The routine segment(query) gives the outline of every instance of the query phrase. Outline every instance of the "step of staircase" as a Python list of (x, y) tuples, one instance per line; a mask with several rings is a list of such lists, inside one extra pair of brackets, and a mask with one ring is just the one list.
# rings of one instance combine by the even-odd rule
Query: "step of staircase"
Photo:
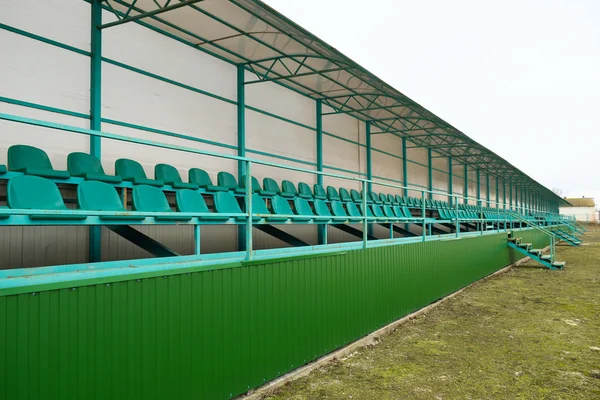
[(559, 269), (563, 269), (566, 263), (567, 262), (561, 261), (556, 261), (552, 263), (552, 266)]

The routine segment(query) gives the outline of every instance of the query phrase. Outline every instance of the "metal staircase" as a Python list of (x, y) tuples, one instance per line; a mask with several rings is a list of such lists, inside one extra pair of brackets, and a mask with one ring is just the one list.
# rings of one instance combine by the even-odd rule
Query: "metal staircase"
[(529, 257), (533, 260), (552, 270), (560, 270), (564, 268), (565, 262), (559, 261), (555, 261), (553, 251), (549, 254), (544, 254), (544, 249), (533, 249), (531, 243), (523, 243), (520, 238), (515, 238), (509, 237), (508, 242), (508, 246), (523, 254)]
[(581, 240), (574, 235), (562, 230), (563, 229), (556, 229), (552, 231), (558, 238), (568, 243), (573, 246), (578, 246), (581, 244)]

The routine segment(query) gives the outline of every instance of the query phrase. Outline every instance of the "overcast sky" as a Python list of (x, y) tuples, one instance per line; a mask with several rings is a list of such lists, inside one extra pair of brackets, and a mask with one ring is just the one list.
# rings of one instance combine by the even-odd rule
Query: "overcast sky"
[(561, 188), (565, 196), (594, 196), (600, 205), (600, 0), (488, 0), (369, 0), (262, 0), (313, 33), (403, 93), (504, 158), (530, 176), (549, 188)]

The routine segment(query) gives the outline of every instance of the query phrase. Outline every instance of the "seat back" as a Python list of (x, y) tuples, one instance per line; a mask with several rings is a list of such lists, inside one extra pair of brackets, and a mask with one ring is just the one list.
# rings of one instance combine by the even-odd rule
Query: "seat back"
[(374, 192), (369, 192), (368, 195), (368, 200), (378, 203), (380, 202), (379, 196), (378, 193)]
[(275, 214), (286, 215), (293, 215), (295, 214), (292, 210), (288, 202), (288, 200), (280, 196), (277, 195), (273, 197), (272, 202), (272, 206)]
[(217, 180), (218, 186), (221, 186), (226, 188), (230, 190), (234, 189), (238, 187), (238, 183), (235, 177), (235, 176), (230, 173), (222, 171), (217, 174)]
[(40, 169), (48, 169), (52, 170), (53, 168), (49, 158), (45, 151), (36, 147), (24, 145), (14, 145), (9, 147), (8, 152), (8, 166), (10, 170), (20, 170), (25, 168)]
[(362, 197), (360, 193), (355, 189), (351, 189), (350, 193), (351, 195), (352, 201), (357, 203), (362, 202)]
[(310, 216), (315, 215), (307, 200), (302, 198), (298, 197), (294, 199), (294, 204), (296, 209), (296, 213), (299, 215), (306, 215)]
[(177, 210), (181, 212), (198, 213), (209, 213), (210, 211), (203, 197), (200, 192), (193, 190), (185, 189), (181, 189), (176, 191), (176, 198)]
[(252, 196), (252, 213), (255, 214), (271, 214), (263, 198), (257, 193), (253, 193)]
[(308, 196), (313, 197), (313, 193), (309, 185), (303, 182), (300, 182), (298, 185), (298, 190), (300, 194)]
[(322, 197), (326, 197), (326, 193), (324, 187), (319, 184), (315, 184), (313, 187), (314, 191), (314, 195), (317, 196)]
[(404, 218), (406, 217), (403, 212), (401, 206), (393, 206), (393, 210), (395, 215), (399, 218)]
[(362, 217), (362, 214), (355, 203), (353, 202), (347, 202), (346, 205), (347, 211), (349, 216), (354, 217)]
[(413, 218), (413, 216), (408, 207), (407, 206), (403, 206), (405, 207), (402, 207), (403, 214), (408, 218)]
[(391, 207), (388, 205), (384, 205), (383, 208), (384, 215), (389, 218), (395, 218), (396, 216), (393, 211)]
[(234, 195), (229, 192), (217, 192), (214, 196), (215, 208), (218, 213), (226, 213), (230, 214), (235, 213), (243, 213)]
[(279, 185), (274, 179), (270, 178), (264, 178), (263, 181), (263, 186), (266, 191), (270, 191), (275, 193), (279, 193), (281, 191)]
[(35, 176), (25, 175), (21, 175), (10, 179), (7, 185), (7, 203), (10, 208), (17, 209), (35, 209), (58, 210), (66, 210), (67, 208), (64, 203), (61, 193), (55, 183), (47, 179)]
[[(368, 204), (366, 207), (366, 216), (369, 217), (373, 217), (374, 215), (370, 206)], [(361, 204), (360, 208), (361, 212), (361, 215), (365, 215), (363, 211), (365, 210), (363, 208)]]
[(328, 196), (329, 200), (334, 201), (340, 200), (340, 196), (336, 188), (332, 186), (328, 186), (327, 189), (327, 198)]
[(291, 194), (296, 195), (298, 194), (298, 190), (296, 188), (295, 184), (288, 180), (283, 180), (282, 183), (282, 192), (288, 193)]
[[(257, 178), (253, 176), (252, 178), (251, 176), (252, 187), (252, 191), (255, 192), (260, 192), (262, 189), (259, 182)], [(245, 188), (246, 186), (246, 176), (243, 176), (241, 180), (240, 181), (240, 187)]]
[(133, 210), (144, 212), (172, 212), (165, 195), (161, 189), (147, 185), (140, 185), (134, 187), (132, 191)]
[(106, 183), (98, 181), (84, 181), (77, 185), (77, 197), (78, 207), (83, 210), (106, 211), (126, 211), (115, 187)]
[(379, 196), (380, 198), (380, 202), (384, 203), (388, 202), (388, 199), (387, 194), (382, 193), (381, 192)]
[[(325, 216), (329, 217), (332, 216), (332, 215), (326, 203), (322, 200), (318, 199), (314, 201), (314, 205), (315, 209), (317, 215), (321, 216)], [(334, 202), (338, 204), (341, 206), (341, 204), (338, 200)]]
[(146, 179), (147, 177), (145, 172), (141, 164), (136, 161), (129, 159), (122, 158), (115, 161), (115, 173), (120, 176), (125, 180), (130, 180), (135, 178), (142, 179)]
[(213, 185), (212, 181), (208, 173), (201, 169), (197, 168), (193, 168), (188, 171), (189, 182), (197, 184), (202, 188), (208, 187)]
[(344, 188), (340, 188), (339, 191), (340, 200), (344, 202), (351, 201), (352, 201), (352, 198), (348, 190)]
[(395, 195), (395, 202), (399, 205), (403, 205), (403, 200), (402, 196), (398, 195)]
[[(338, 201), (335, 201), (331, 203), (333, 215), (340, 217), (347, 217), (348, 215), (345, 210), (342, 203)], [(318, 210), (317, 206), (315, 202), (315, 206), (317, 209), (317, 213), (319, 213), (319, 208)], [(355, 203), (349, 202), (350, 204), (354, 204)]]
[(81, 152), (73, 152), (68, 155), (67, 160), (67, 167), (69, 172), (74, 176), (82, 176), (86, 174), (99, 174), (104, 175), (105, 173), (100, 161), (98, 158), (90, 154)]
[(372, 208), (374, 216), (379, 217), (385, 217), (385, 215), (380, 206), (376, 204), (375, 204), (371, 206), (373, 207)]
[(168, 164), (157, 164), (154, 169), (155, 173), (155, 179), (161, 180), (166, 183), (171, 183), (182, 182), (182, 179), (178, 170), (174, 167)]
[(391, 204), (397, 204), (396, 200), (394, 196), (395, 195), (389, 194), (387, 195), (388, 201)]

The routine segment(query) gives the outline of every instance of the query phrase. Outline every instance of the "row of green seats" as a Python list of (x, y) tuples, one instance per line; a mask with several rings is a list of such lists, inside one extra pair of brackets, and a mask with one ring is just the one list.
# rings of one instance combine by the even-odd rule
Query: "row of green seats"
[[(115, 187), (107, 183), (93, 180), (80, 182), (77, 186), (77, 205), (80, 210), (114, 212), (116, 215), (105, 215), (98, 217), (105, 222), (120, 220), (132, 223), (146, 219), (145, 213), (155, 212), (169, 214), (154, 217), (156, 221), (169, 221), (174, 222), (189, 221), (192, 217), (173, 212), (163, 191), (159, 188), (148, 185), (136, 185), (132, 191), (132, 212), (127, 212)], [(355, 203), (336, 201), (329, 203), (319, 199), (315, 200), (313, 206), (305, 199), (299, 197), (294, 200), (291, 207), (290, 200), (276, 194), (270, 201), (271, 210), (260, 195), (256, 193), (252, 196), (253, 214), (262, 214), (252, 218), (257, 222), (263, 219), (268, 223), (301, 222), (343, 223), (362, 222), (363, 213)], [(7, 187), (8, 207), (12, 209), (43, 210), (44, 212), (28, 214), (30, 220), (85, 220), (88, 216), (79, 214), (57, 213), (51, 211), (68, 211), (57, 185), (53, 181), (33, 175), (21, 175), (9, 179)], [(199, 220), (218, 221), (226, 221), (231, 218), (241, 222), (246, 219), (237, 199), (229, 192), (218, 192), (214, 194), (214, 211), (210, 210), (200, 192), (188, 189), (176, 190), (176, 207), (178, 212), (198, 214)], [(371, 205), (367, 207), (367, 216), (377, 221), (390, 223), (401, 220), (406, 221), (413, 218), (408, 207)], [(5, 213), (2, 218), (10, 218)]]

